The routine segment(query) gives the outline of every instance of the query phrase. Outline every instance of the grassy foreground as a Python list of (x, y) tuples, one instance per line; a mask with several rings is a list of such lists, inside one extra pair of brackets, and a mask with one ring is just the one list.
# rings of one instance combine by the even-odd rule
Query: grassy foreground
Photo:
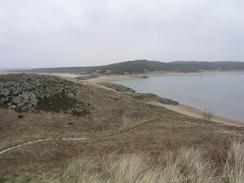
[(76, 159), (74, 159), (66, 169), (61, 177), (48, 180), (52, 182), (87, 183), (163, 183), (237, 183), (244, 183), (244, 144), (235, 142), (230, 145), (226, 159), (223, 163), (223, 167), (219, 167), (214, 164), (208, 159), (207, 154), (196, 149), (191, 148), (187, 149), (181, 149), (177, 152), (173, 152), (162, 155), (160, 159), (156, 162), (146, 155), (132, 154), (117, 156), (112, 155), (106, 159), (89, 159), (83, 157)]
[(158, 159), (154, 161), (149, 155), (136, 154), (116, 155), (112, 154), (105, 159), (100, 157), (94, 158), (88, 158), (86, 156), (73, 159), (65, 169), (62, 175), (51, 177), (33, 178), (35, 177), (20, 177), (16, 179), (12, 178), (0, 178), (0, 182), (37, 182), (60, 183), (138, 183), (244, 183), (244, 143), (233, 142), (228, 149), (226, 159), (222, 162), (222, 166), (218, 166), (213, 164), (206, 153), (193, 148), (186, 149), (186, 147), (175, 152), (170, 152), (163, 155)]
[[(0, 154), (0, 182), (13, 182), (25, 183), (29, 182), (68, 183), (84, 182), (91, 183), (97, 182), (102, 183), (136, 183), (140, 182), (144, 183), (159, 182), (165, 183), (182, 182), (220, 182), (229, 183), (233, 182), (240, 183), (243, 178), (243, 149), (244, 129), (240, 127), (230, 126), (201, 119), (197, 119), (174, 112), (160, 106), (149, 104), (150, 101), (158, 101), (157, 97), (150, 95), (140, 97), (136, 94), (120, 87), (111, 87), (83, 81), (74, 81), (71, 85), (76, 88), (73, 98), (84, 103), (89, 111), (86, 115), (77, 116), (67, 113), (42, 110), (35, 112), (24, 111), (20, 113), (4, 107), (0, 109), (0, 152), (27, 142), (31, 142), (41, 139), (54, 139), (47, 141), (40, 141), (9, 150)], [(16, 86), (25, 86), (16, 82)], [(241, 142), (230, 145), (234, 141)], [(38, 86), (38, 90), (43, 87)], [(81, 140), (86, 138), (90, 140)]]

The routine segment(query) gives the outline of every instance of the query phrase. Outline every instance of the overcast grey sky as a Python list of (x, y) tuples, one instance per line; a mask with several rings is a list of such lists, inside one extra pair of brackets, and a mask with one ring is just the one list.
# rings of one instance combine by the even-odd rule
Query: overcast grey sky
[(239, 60), (244, 61), (244, 0), (0, 0), (0, 67), (46, 67), (69, 66), (99, 65), (135, 59), (143, 59), (167, 61), (178, 60)]

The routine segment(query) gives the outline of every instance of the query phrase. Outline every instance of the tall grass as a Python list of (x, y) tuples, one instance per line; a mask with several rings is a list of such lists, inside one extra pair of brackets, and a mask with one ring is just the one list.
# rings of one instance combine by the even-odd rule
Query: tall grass
[(108, 158), (103, 160), (99, 159), (94, 160), (82, 158), (72, 161), (69, 166), (63, 174), (61, 182), (78, 183), (223, 183), (244, 183), (244, 144), (233, 142), (229, 148), (226, 161), (223, 165), (222, 171), (216, 171), (217, 167), (208, 159), (206, 157), (204, 153), (195, 149), (182, 149), (176, 152), (163, 155), (159, 162), (155, 163), (156, 162), (148, 157), (150, 156), (133, 154), (118, 156), (111, 156)]
[(224, 179), (225, 177), (225, 182), (232, 183), (244, 183), (244, 144), (242, 144), (238, 142), (233, 142), (235, 143), (232, 143), (228, 152), (228, 155), (225, 167), (225, 172)]

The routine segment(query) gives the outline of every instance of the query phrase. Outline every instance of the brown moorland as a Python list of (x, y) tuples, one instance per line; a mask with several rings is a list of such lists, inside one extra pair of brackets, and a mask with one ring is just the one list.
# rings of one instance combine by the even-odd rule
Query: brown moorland
[[(61, 112), (35, 111), (24, 111), (20, 112), (4, 107), (0, 108), (0, 175), (2, 181), (15, 180), (16, 177), (26, 176), (28, 180), (39, 180), (43, 182), (49, 177), (60, 176), (65, 170), (68, 165), (73, 159), (82, 157), (103, 160), (112, 155), (135, 154), (146, 154), (156, 162), (163, 155), (169, 152), (173, 152), (183, 148), (196, 148), (206, 153), (209, 158), (220, 170), (227, 156), (227, 151), (232, 141), (235, 140), (242, 141), (244, 134), (244, 129), (240, 127), (236, 127), (193, 118), (171, 111), (161, 107), (148, 104), (134, 96), (129, 92), (116, 91), (103, 85), (80, 81), (74, 81), (74, 86), (76, 93), (74, 99), (90, 105), (86, 105), (89, 112), (82, 116), (78, 116)], [(17, 147), (15, 146), (40, 139), (48, 139), (49, 137), (51, 140), (42, 141)], [(3, 151), (12, 147), (16, 147), (5, 152)], [(21, 75), (14, 75), (14, 77), (21, 77)]]

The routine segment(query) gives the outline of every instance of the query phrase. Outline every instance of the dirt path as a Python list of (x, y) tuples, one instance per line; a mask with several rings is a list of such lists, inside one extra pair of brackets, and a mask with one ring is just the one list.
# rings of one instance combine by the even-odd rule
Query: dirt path
[[(31, 141), (22, 143), (15, 146), (4, 149), (0, 151), (0, 155), (8, 152), (25, 146), (42, 142), (47, 141), (53, 141), (57, 140), (64, 141), (79, 141), (96, 140), (97, 138), (79, 137), (81, 138), (73, 137), (69, 137), (65, 138), (46, 138), (38, 139)], [(186, 106), (173, 106), (165, 105), (153, 102), (152, 104), (152, 102), (149, 104), (164, 107), (165, 107), (170, 110), (171, 110), (187, 115), (197, 118), (202, 118), (202, 111)], [(126, 128), (122, 129), (115, 133), (104, 135), (102, 135), (98, 138), (100, 139), (105, 139), (116, 136), (122, 135), (138, 128), (145, 125), (158, 121), (161, 118), (153, 118), (155, 119), (148, 120)], [(221, 123), (227, 125), (242, 127), (243, 127), (243, 124), (237, 123), (232, 122), (234, 121), (226, 121), (219, 117), (218, 120), (212, 120), (212, 121)]]
[(42, 142), (47, 141), (61, 140), (62, 141), (81, 141), (90, 140), (90, 138), (60, 138), (62, 139), (58, 138), (60, 139), (56, 138), (48, 138), (44, 139), (39, 139), (27, 142), (20, 144), (17, 145), (12, 147), (8, 148), (5, 149), (0, 151), (0, 154), (3, 154), (9, 151), (17, 149), (22, 147), (25, 146), (33, 144)]
[[(68, 137), (66, 138), (44, 138), (31, 141), (22, 143), (15, 146), (4, 149), (0, 151), (0, 154), (3, 154), (10, 151), (20, 148), (25, 146), (42, 142), (47, 141), (53, 141), (57, 140), (64, 141), (82, 141), (91, 140), (95, 140), (95, 138), (91, 138), (83, 137), (79, 138), (75, 137)], [(132, 130), (134, 130), (140, 127), (156, 121), (159, 119), (153, 119), (151, 120), (145, 121), (130, 127), (122, 129), (119, 132), (107, 135), (102, 135), (101, 138), (105, 139), (110, 137), (114, 137), (115, 136), (124, 134)]]

